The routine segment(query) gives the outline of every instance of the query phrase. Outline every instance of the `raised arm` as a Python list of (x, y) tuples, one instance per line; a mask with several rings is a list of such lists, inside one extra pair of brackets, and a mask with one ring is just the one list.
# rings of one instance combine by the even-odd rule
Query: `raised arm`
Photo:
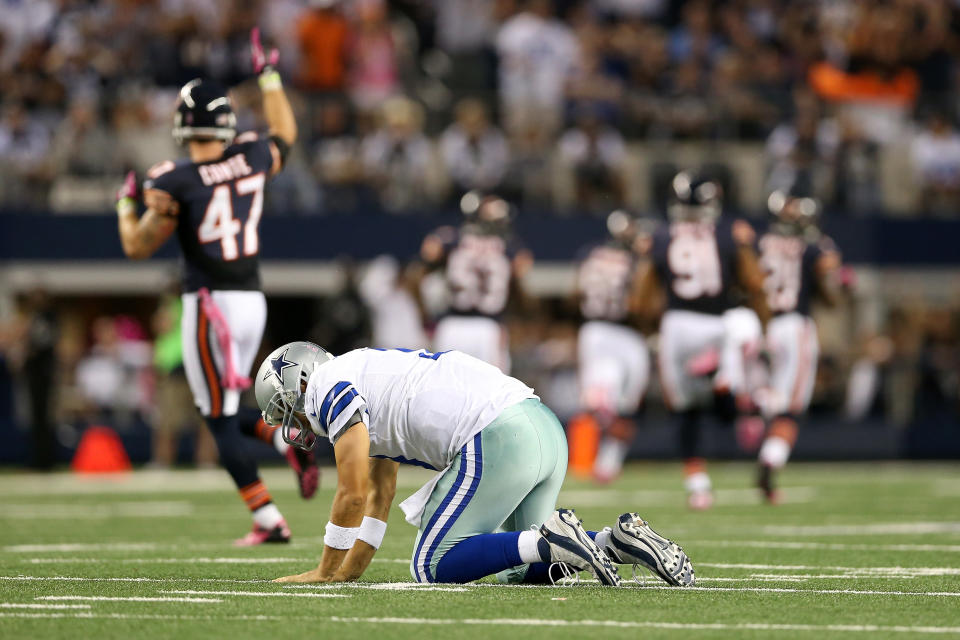
[(262, 94), (264, 116), (267, 122), (270, 134), (276, 147), (273, 174), (280, 170), (289, 149), (297, 140), (297, 126), (293, 111), (282, 85), (281, 78), (275, 67), (279, 54), (275, 48), (265, 53), (261, 44), (259, 29), (255, 27), (251, 32), (251, 52), (254, 71), (258, 74), (258, 81)]
[(123, 187), (118, 191), (116, 207), (118, 218), (118, 229), (124, 254), (129, 258), (137, 260), (146, 259), (155, 253), (176, 230), (179, 205), (167, 192), (153, 189), (146, 191), (145, 198), (147, 209), (143, 216), (137, 218), (137, 190), (135, 173), (131, 171), (127, 174)]

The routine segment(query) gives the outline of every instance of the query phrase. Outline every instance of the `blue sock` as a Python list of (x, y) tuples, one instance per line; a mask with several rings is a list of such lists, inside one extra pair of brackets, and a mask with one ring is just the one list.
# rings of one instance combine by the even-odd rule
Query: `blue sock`
[(518, 549), (519, 532), (505, 532), (472, 536), (461, 541), (444, 554), (437, 566), (435, 577), (438, 582), (453, 583), (466, 583), (523, 564)]
[[(522, 584), (551, 584), (549, 576), (549, 571), (550, 563), (544, 562), (539, 563), (529, 563), (527, 573), (523, 576)], [(598, 532), (594, 531), (586, 531), (591, 539), (595, 540), (596, 536)]]

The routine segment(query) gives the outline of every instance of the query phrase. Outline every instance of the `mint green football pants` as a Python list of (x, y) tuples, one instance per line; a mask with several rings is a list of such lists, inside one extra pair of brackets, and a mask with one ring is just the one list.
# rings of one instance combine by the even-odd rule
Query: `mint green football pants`
[[(434, 488), (423, 512), (411, 562), (411, 574), (418, 582), (433, 582), (437, 565), (445, 553), (460, 541), (472, 536), (500, 531), (519, 531), (543, 524), (556, 508), (556, 502), (566, 471), (568, 454), (566, 439), (562, 426), (552, 411), (536, 399), (528, 399), (506, 409), (460, 450), (453, 463)], [(497, 577), (514, 582), (513, 573), (526, 574), (526, 565)]]

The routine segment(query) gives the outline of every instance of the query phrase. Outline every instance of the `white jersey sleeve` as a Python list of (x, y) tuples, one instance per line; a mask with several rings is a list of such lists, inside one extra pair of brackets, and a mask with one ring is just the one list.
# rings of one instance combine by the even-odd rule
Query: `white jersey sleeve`
[(307, 400), (306, 408), (308, 419), (316, 430), (327, 435), (334, 444), (344, 430), (352, 424), (352, 419), (355, 413), (359, 412), (364, 423), (369, 425), (369, 420), (366, 400), (351, 382), (345, 381), (338, 381), (332, 384), (326, 384), (327, 390), (320, 389), (317, 393), (309, 394)]

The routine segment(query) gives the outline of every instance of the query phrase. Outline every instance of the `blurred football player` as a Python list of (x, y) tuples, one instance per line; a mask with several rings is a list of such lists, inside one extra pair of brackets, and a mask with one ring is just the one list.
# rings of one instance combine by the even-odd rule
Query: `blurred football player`
[(512, 206), (497, 195), (483, 196), (476, 192), (468, 192), (460, 201), (465, 220), (459, 229), (447, 227), (427, 235), (422, 244), (421, 257), (429, 270), (443, 270), (449, 301), (447, 312), (436, 325), (433, 343), (436, 350), (457, 349), (496, 366), (506, 373), (510, 371), (509, 339), (502, 317), (512, 297), (522, 296), (519, 282), (532, 265), (533, 260), (529, 251), (518, 248), (511, 227)]
[(592, 467), (592, 475), (600, 482), (611, 482), (620, 472), (635, 430), (630, 418), (639, 408), (649, 380), (649, 352), (642, 334), (636, 328), (636, 319), (631, 312), (630, 298), (638, 261), (637, 244), (651, 242), (650, 228), (641, 229), (641, 223), (625, 211), (616, 210), (607, 217), (608, 241), (586, 250), (577, 272), (577, 292), (582, 323), (578, 335), (578, 350), (580, 405), (586, 415), (578, 416), (571, 421), (571, 427), (586, 428), (585, 421), (590, 421), (602, 435)]
[[(698, 455), (701, 410), (711, 407), (726, 407), (729, 399), (745, 394), (747, 359), (758, 354), (762, 331), (758, 314), (765, 318), (768, 313), (763, 296), (763, 277), (754, 247), (755, 233), (746, 221), (722, 217), (722, 187), (717, 181), (688, 172), (681, 172), (673, 179), (671, 200), (668, 207), (669, 225), (654, 234), (651, 263), (638, 279), (636, 298), (639, 312), (648, 316), (656, 316), (665, 300), (665, 311), (660, 322), (658, 361), (665, 402), (679, 416), (681, 454), (685, 461), (685, 481), (689, 506), (694, 509), (706, 509), (712, 505), (712, 487), (703, 458)], [(741, 306), (745, 295), (750, 307)]]
[(194, 400), (216, 440), (221, 460), (253, 515), (253, 530), (236, 544), (242, 545), (290, 541), (290, 530), (259, 476), (257, 464), (236, 432), (264, 440), (285, 454), (298, 476), (301, 495), (309, 498), (317, 488), (318, 474), (312, 455), (289, 447), (274, 428), (263, 423), (255, 409), (239, 407), (240, 391), (251, 384), (246, 376), (254, 363), (266, 321), (266, 301), (260, 289), (258, 258), (260, 243), (258, 229), (267, 181), (280, 171), (298, 130), (275, 65), (278, 57), (275, 49), (266, 55), (260, 43), (258, 29), (251, 33), (254, 72), (258, 72), (269, 136), (264, 139), (252, 132), (236, 136), (236, 117), (226, 91), (210, 80), (194, 79), (181, 88), (174, 119), (173, 137), (187, 147), (189, 158), (159, 163), (149, 170), (144, 186), (145, 213), (137, 218), (137, 188), (132, 171), (118, 197), (119, 232), (125, 254), (132, 259), (145, 259), (158, 250), (175, 232), (183, 254), (183, 301), (182, 332), (184, 366)]
[(819, 351), (816, 325), (811, 315), (811, 301), (815, 295), (831, 306), (837, 304), (842, 277), (839, 254), (832, 242), (819, 231), (817, 224), (820, 207), (816, 200), (798, 189), (772, 192), (767, 204), (773, 217), (768, 231), (759, 240), (761, 265), (766, 275), (764, 286), (767, 302), (772, 316), (766, 328), (766, 346), (769, 357), (769, 380), (756, 398), (765, 418), (770, 423), (759, 453), (758, 485), (767, 501), (774, 502), (778, 499), (774, 483), (774, 473), (785, 465), (796, 439), (798, 420), (809, 406), (814, 386)]
[(278, 348), (264, 361), (256, 376), (256, 396), (266, 422), (278, 427), (292, 445), (311, 449), (319, 437), (328, 438), (334, 447), (338, 483), (324, 537), (324, 548), (318, 568), (277, 581), (302, 583), (351, 581), (360, 578), (383, 540), (394, 495), (399, 464), (415, 465), (439, 471), (429, 483), (400, 505), (408, 521), (419, 528), (409, 569), (417, 582), (469, 582), (492, 574), (506, 582), (549, 582), (552, 564), (561, 562), (566, 576), (574, 570), (590, 571), (604, 586), (620, 584), (614, 563), (642, 565), (672, 585), (693, 585), (693, 567), (679, 546), (657, 535), (636, 513), (623, 513), (609, 530), (586, 532), (571, 510), (555, 508), (567, 465), (567, 446), (561, 424), (529, 387), (474, 357), (455, 351), (357, 349), (335, 358), (312, 342), (294, 342)]

